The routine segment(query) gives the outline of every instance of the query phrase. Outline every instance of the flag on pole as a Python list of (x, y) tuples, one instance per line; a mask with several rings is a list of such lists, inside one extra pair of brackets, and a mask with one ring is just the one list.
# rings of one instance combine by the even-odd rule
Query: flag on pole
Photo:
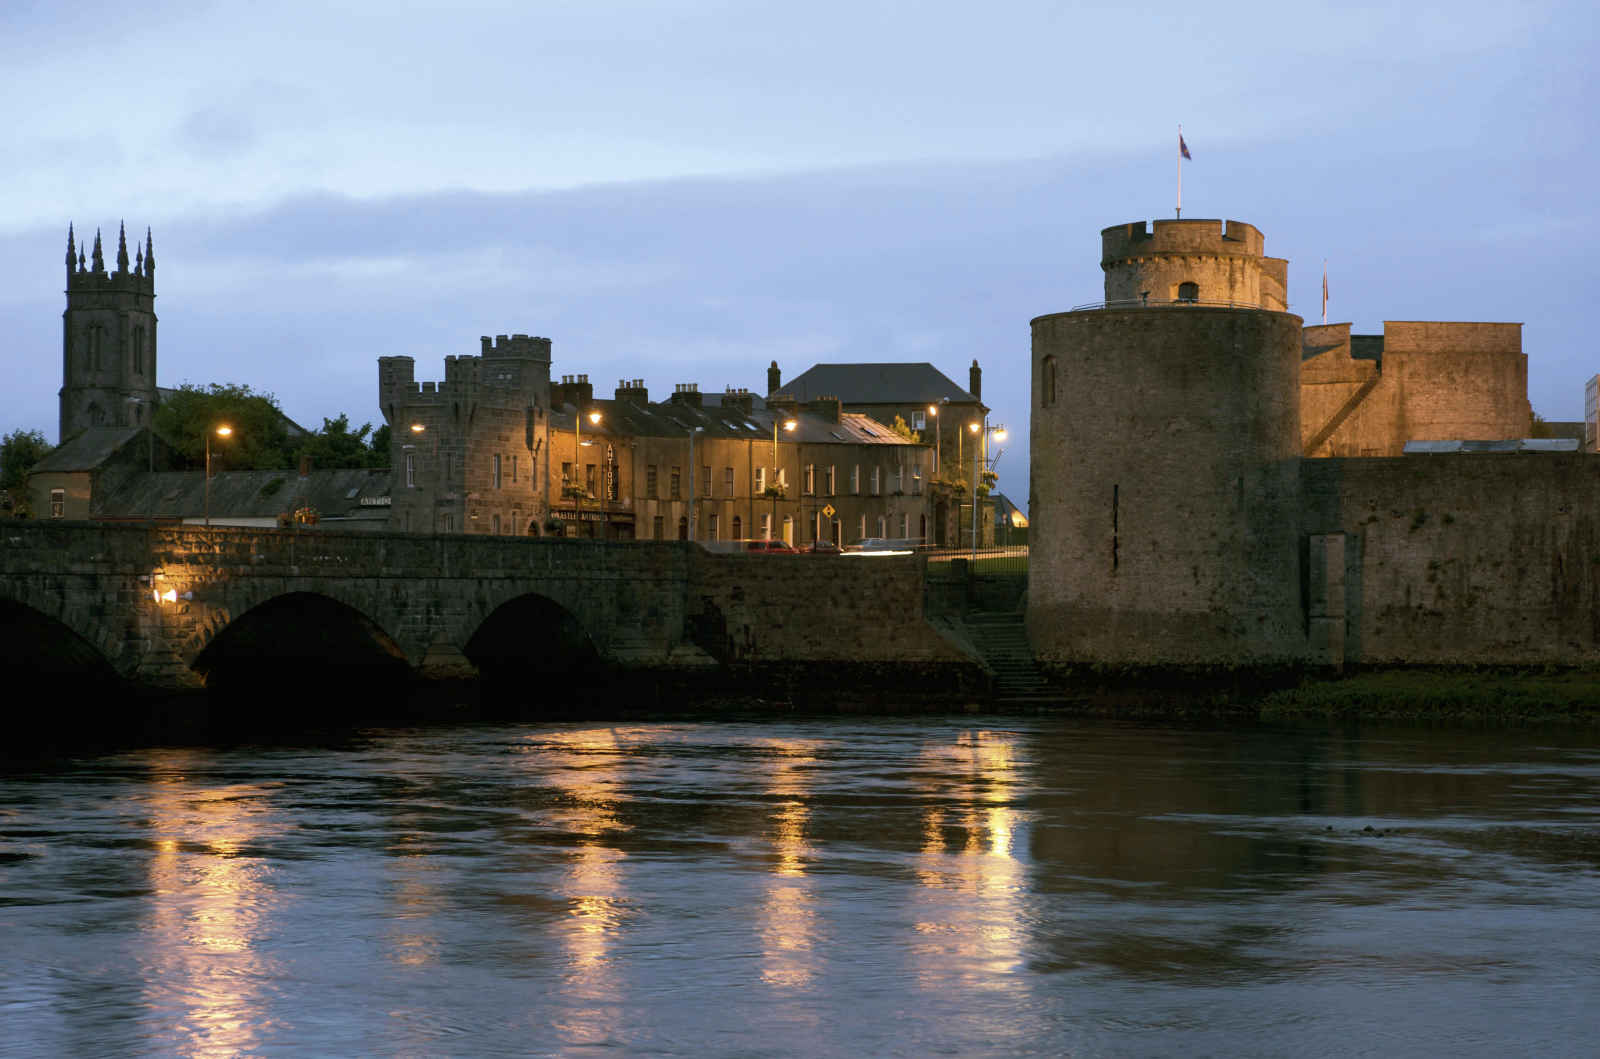
[(1327, 324), (1328, 285), (1327, 272), (1327, 264), (1325, 259), (1322, 281), (1322, 323)]
[(1192, 157), (1186, 144), (1180, 129), (1179, 138), (1179, 146), (1181, 157), (1187, 160), (1192, 160)]

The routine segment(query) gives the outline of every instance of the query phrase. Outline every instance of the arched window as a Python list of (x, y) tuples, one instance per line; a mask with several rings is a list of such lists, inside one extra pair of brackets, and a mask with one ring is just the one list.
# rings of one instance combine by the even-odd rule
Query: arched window
[(688, 521), (686, 516), (680, 516), (678, 523), (678, 540), (689, 540)]
[(739, 515), (734, 515), (732, 521), (732, 539), (736, 540), (740, 540), (744, 539), (742, 519)]
[(1181, 302), (1194, 302), (1198, 301), (1198, 287), (1197, 283), (1191, 282), (1185, 282), (1178, 285), (1177, 294), (1177, 300)]

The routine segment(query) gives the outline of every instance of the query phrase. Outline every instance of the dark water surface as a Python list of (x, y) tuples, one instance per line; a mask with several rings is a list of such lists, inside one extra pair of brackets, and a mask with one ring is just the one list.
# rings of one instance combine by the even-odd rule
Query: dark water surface
[(339, 748), (148, 749), (0, 776), (0, 1050), (5, 1055), (454, 1054), (896, 1055), (1059, 1054), (1592, 1054), (1600, 1045), (1600, 742), (1590, 733), (1155, 729), (1075, 722), (988, 719), (471, 727), (369, 733)]

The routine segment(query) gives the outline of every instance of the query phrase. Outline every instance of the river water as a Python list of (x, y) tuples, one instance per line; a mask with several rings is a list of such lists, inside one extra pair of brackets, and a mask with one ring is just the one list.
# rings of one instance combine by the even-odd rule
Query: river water
[(1195, 1055), (1591, 1054), (1600, 1036), (1600, 741), (1592, 733), (1160, 728), (1049, 720), (978, 719), (492, 726), (363, 732), (336, 746), (148, 749), (0, 771), (0, 1055), (160, 1054)]

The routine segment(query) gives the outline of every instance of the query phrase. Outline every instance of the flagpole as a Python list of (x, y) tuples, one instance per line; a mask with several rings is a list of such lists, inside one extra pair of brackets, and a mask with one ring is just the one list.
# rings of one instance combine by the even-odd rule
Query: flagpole
[(1180, 142), (1180, 150), (1177, 162), (1177, 185), (1176, 218), (1181, 219), (1181, 185), (1182, 163), (1182, 128), (1180, 123), (1178, 127)]
[(1327, 260), (1324, 258), (1324, 267), (1322, 281), (1322, 324), (1327, 325), (1327, 320), (1328, 285), (1327, 278)]

